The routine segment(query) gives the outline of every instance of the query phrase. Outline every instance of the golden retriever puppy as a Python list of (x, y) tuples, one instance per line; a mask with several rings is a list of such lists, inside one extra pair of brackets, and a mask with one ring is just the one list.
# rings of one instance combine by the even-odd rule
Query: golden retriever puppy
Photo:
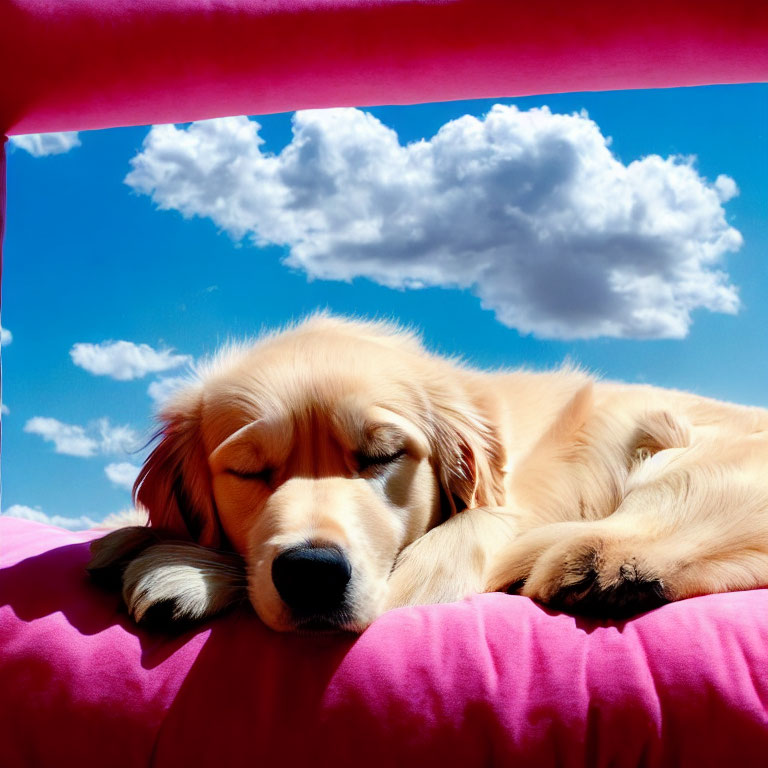
[(597, 381), (569, 367), (552, 373), (479, 371), (427, 352), (413, 334), (387, 324), (351, 321), (319, 315), (283, 332), (224, 350), (163, 408), (157, 443), (134, 486), (137, 503), (148, 510), (152, 527), (125, 528), (93, 543), (92, 574), (118, 578), (130, 611), (138, 621), (158, 614), (192, 620), (209, 616), (246, 594), (260, 618), (274, 630), (361, 630), (393, 606), (455, 600), (485, 590), (514, 590), (551, 605), (599, 615), (624, 616), (692, 595), (768, 585), (768, 411), (722, 403), (680, 392)]

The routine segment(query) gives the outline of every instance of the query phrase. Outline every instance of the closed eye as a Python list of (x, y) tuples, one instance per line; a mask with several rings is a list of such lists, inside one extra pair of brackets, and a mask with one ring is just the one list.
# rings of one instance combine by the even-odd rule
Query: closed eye
[(373, 455), (358, 453), (356, 457), (359, 472), (369, 468), (386, 465), (392, 463), (407, 453), (404, 448), (390, 454)]
[(252, 481), (258, 481), (266, 484), (270, 484), (273, 478), (274, 472), (273, 468), (266, 468), (256, 472), (236, 470), (232, 468), (227, 468), (224, 473), (243, 480)]

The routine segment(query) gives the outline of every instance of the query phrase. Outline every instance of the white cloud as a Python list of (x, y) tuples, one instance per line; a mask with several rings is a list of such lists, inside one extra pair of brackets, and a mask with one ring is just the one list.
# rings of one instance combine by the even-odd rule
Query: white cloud
[(59, 515), (47, 515), (38, 508), (34, 508), (23, 505), (16, 504), (3, 511), (2, 514), (6, 516), (23, 519), (63, 528), (70, 530), (85, 530), (98, 526), (100, 522), (86, 516), (81, 516), (74, 518), (67, 517)]
[(140, 445), (139, 436), (133, 429), (126, 425), (112, 425), (106, 417), (98, 420), (95, 424), (98, 430), (100, 451), (105, 454), (111, 454), (130, 453), (139, 449)]
[(44, 440), (53, 444), (56, 453), (87, 458), (99, 454), (114, 454), (129, 453), (139, 448), (139, 437), (129, 426), (111, 425), (108, 419), (101, 419), (85, 427), (63, 423), (54, 418), (37, 416), (28, 420), (24, 427), (24, 432), (40, 435)]
[(185, 385), (189, 383), (189, 379), (184, 377), (162, 377), (152, 382), (151, 382), (147, 390), (149, 395), (156, 404), (161, 406), (174, 393)]
[(105, 375), (115, 379), (125, 381), (144, 377), (148, 373), (164, 371), (189, 363), (193, 359), (189, 356), (174, 354), (172, 350), (156, 350), (146, 344), (137, 344), (127, 341), (116, 341), (97, 344), (83, 343), (75, 343), (69, 353), (75, 364), (96, 375)]
[(110, 481), (116, 486), (130, 490), (132, 488), (138, 474), (140, 467), (127, 462), (120, 462), (118, 463), (110, 463), (105, 468), (105, 473)]
[(10, 137), (10, 142), (36, 157), (65, 153), (81, 144), (77, 131), (72, 132), (60, 132), (36, 134), (30, 134)]
[(1, 403), (3, 404), (0, 404), (0, 414), (5, 415), (9, 415), (10, 411), (8, 407), (5, 403)]
[(56, 453), (82, 457), (91, 457), (97, 453), (99, 443), (93, 438), (88, 436), (83, 427), (75, 425), (68, 425), (53, 418), (37, 416), (28, 420), (24, 427), (24, 432), (40, 435), (45, 441), (53, 443)]
[(649, 156), (625, 165), (610, 152), (609, 141), (586, 115), (559, 115), (545, 108), (526, 111), (497, 104), (483, 120), (468, 115), (444, 125), (432, 139), (401, 146), (396, 133), (362, 110), (348, 109), (297, 112), (293, 119), (293, 140), (277, 155), (261, 152), (260, 125), (242, 116), (198, 122), (187, 127), (153, 126), (125, 182), (151, 197), (160, 208), (209, 218), (237, 239), (249, 235), (257, 245), (276, 243), (289, 247), (288, 265), (303, 269), (312, 278), (343, 280), (364, 277), (394, 288), (448, 286), (472, 289), (500, 321), (525, 333), (562, 338), (618, 337), (675, 338), (686, 336), (694, 309), (735, 314), (740, 304), (737, 291), (720, 265), (725, 254), (741, 247), (741, 235), (727, 223), (723, 204), (738, 192), (735, 182), (723, 174), (712, 184), (698, 174), (691, 158)]
[(13, 338), (11, 331), (6, 328), (0, 327), (0, 346), (7, 346), (12, 342)]

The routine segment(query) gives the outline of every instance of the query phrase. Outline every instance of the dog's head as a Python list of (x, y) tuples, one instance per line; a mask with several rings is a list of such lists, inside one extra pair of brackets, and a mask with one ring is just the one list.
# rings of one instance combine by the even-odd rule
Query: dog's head
[(401, 550), (449, 515), (468, 507), (499, 503), (499, 445), (468, 392), (465, 379), (473, 374), (446, 360), (430, 355), (411, 334), (384, 324), (353, 322), (318, 316), (294, 328), (224, 352), (201, 371), (197, 381), (176, 395), (162, 411), (159, 441), (143, 468), (135, 486), (136, 500), (149, 511), (152, 525), (213, 547), (232, 548), (246, 558), (250, 601), (263, 621), (276, 630), (338, 628), (360, 631), (380, 613), (386, 601), (388, 577)]

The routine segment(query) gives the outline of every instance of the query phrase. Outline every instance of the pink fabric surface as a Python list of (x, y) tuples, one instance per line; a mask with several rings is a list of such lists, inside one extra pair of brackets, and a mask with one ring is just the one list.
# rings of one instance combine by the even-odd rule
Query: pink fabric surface
[(233, 114), (258, 114), (314, 107), (400, 103), (573, 91), (764, 81), (768, 78), (768, 4), (763, 0), (652, 0), (627, 4), (612, 0), (546, 0), (534, 3), (517, 0), (66, 0), (1, 0), (0, 9), (0, 133), (27, 133), (181, 121)]
[(0, 740), (4, 768), (27, 766), (273, 766), (489, 766), (765, 766), (768, 743), (768, 592), (764, 590), (700, 598), (670, 605), (628, 622), (589, 622), (546, 611), (525, 598), (494, 594), (449, 605), (402, 609), (385, 615), (360, 637), (301, 637), (270, 632), (248, 611), (237, 612), (177, 638), (137, 631), (117, 609), (117, 599), (91, 586), (83, 571), (92, 532), (75, 533), (0, 517)]

